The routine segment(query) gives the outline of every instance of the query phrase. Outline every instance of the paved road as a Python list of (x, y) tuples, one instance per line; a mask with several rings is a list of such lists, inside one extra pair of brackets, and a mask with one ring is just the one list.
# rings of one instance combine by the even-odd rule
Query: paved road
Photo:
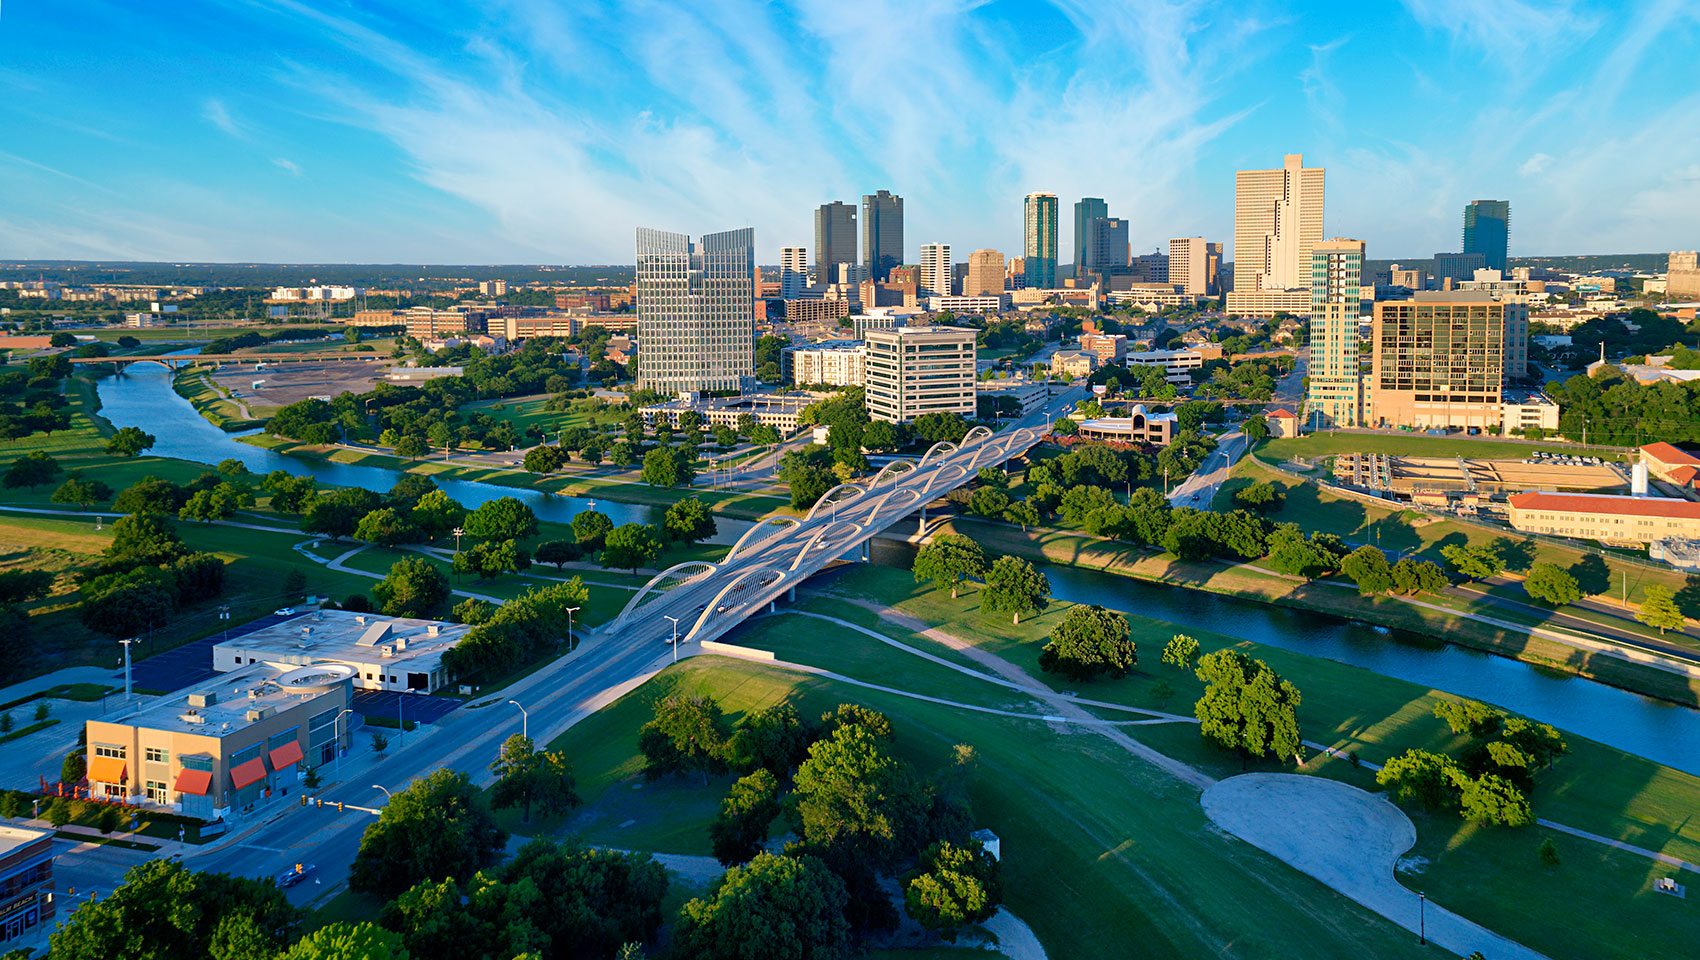
[(1238, 458), (1248, 447), (1247, 438), (1236, 430), (1217, 436), (1218, 447), (1197, 470), (1170, 493), (1169, 500), (1172, 507), (1191, 507), (1199, 509), (1208, 509), (1220, 487), (1228, 478), (1229, 471)]
[(1308, 347), (1297, 351), (1293, 370), (1278, 381), (1273, 392), (1272, 401), (1275, 405), (1284, 407), (1294, 413), (1303, 416), (1304, 389), (1303, 383), (1308, 367)]

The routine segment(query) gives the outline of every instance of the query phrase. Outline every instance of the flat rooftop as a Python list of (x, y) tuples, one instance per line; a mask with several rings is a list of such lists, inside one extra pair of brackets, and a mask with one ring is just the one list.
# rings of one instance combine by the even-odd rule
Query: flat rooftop
[(51, 831), (37, 830), (6, 825), (0, 825), (0, 858), (8, 856), (20, 849), (41, 840), (53, 836)]
[(214, 737), (224, 736), (253, 722), (247, 718), (251, 710), (267, 707), (278, 713), (304, 700), (323, 694), (328, 684), (351, 680), (355, 674), (353, 669), (340, 664), (284, 669), (261, 663), (218, 675), (182, 693), (159, 699), (134, 712), (109, 718), (98, 718), (98, 722)]
[(350, 662), (371, 662), (382, 658), (399, 663), (434, 656), (453, 646), (472, 629), (467, 624), (336, 610), (322, 610), (270, 625), (217, 645), (216, 650), (240, 650), (277, 663), (304, 664), (322, 661)]

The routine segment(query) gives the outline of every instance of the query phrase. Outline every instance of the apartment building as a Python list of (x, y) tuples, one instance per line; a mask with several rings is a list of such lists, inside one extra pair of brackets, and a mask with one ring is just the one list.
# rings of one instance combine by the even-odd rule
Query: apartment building
[(784, 301), (786, 323), (794, 325), (823, 324), (835, 326), (838, 320), (850, 316), (850, 302), (846, 299), (788, 299)]
[(921, 297), (942, 297), (954, 295), (951, 245), (942, 243), (930, 243), (921, 245), (917, 295)]
[(1222, 258), (1222, 244), (1210, 242), (1201, 237), (1170, 239), (1168, 281), (1179, 288), (1179, 292), (1198, 297), (1213, 297), (1220, 294), (1220, 269)]
[(801, 246), (780, 247), (780, 298), (787, 300), (800, 299), (809, 283), (808, 270), (808, 248)]
[(976, 329), (936, 325), (923, 327), (899, 327), (867, 330), (866, 401), (870, 417), (889, 422), (908, 422), (926, 413), (955, 413), (971, 418), (976, 414)]
[(1383, 426), (1483, 428), (1501, 424), (1505, 365), (1505, 305), (1475, 293), (1432, 292), (1404, 301), (1376, 302), (1372, 332), (1373, 356), (1372, 385), (1374, 421)]
[(781, 351), (781, 366), (784, 381), (798, 385), (861, 386), (867, 382), (867, 345), (859, 341), (839, 340), (792, 346)]
[(1091, 353), (1098, 357), (1100, 366), (1121, 363), (1126, 359), (1128, 341), (1126, 336), (1122, 334), (1082, 333), (1079, 339), (1079, 348), (1083, 351)]
[(1311, 313), (1309, 388), (1306, 404), (1308, 419), (1315, 419), (1315, 426), (1328, 428), (1361, 426), (1364, 415), (1360, 365), (1359, 335), (1360, 295), (1365, 246), (1363, 241), (1338, 238), (1315, 243), (1312, 247), (1310, 281)]

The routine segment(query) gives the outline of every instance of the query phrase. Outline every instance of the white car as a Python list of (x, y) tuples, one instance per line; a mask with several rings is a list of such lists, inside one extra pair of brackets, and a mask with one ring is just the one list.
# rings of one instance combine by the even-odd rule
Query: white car
[(293, 616), (296, 612), (294, 608), (290, 607), (286, 607), (275, 610), (273, 616)]

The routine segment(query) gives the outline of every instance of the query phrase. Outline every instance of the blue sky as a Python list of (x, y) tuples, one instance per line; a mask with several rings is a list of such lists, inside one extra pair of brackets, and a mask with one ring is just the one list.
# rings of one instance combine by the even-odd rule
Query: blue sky
[(0, 7), (0, 258), (604, 264), (631, 260), (634, 225), (700, 233), (753, 224), (762, 262), (776, 262), (779, 245), (811, 244), (814, 205), (888, 187), (906, 198), (908, 259), (926, 242), (1017, 250), (1022, 195), (1049, 189), (1069, 204), (1083, 194), (1107, 197), (1112, 214), (1129, 218), (1136, 253), (1185, 234), (1231, 241), (1233, 171), (1277, 165), (1288, 151), (1328, 168), (1326, 232), (1367, 240), (1371, 258), (1418, 257), (1458, 248), (1462, 205), (1476, 197), (1512, 200), (1512, 254), (1654, 252), (1700, 243), (1700, 5), (1670, 0), (1614, 4), (1528, 0), (1189, 3), (702, 0), (519, 0), (310, 3), (299, 0), (9, 0)]

